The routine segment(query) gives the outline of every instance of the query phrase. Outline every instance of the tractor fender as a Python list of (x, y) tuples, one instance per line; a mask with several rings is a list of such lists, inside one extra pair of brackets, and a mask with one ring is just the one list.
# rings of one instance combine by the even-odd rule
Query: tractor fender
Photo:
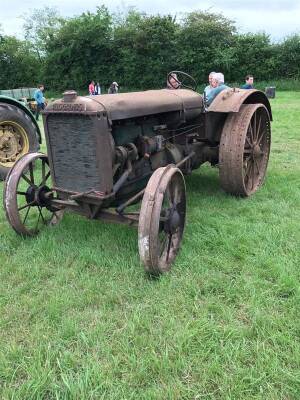
[(208, 108), (206, 112), (215, 112), (222, 113), (239, 112), (240, 108), (242, 104), (255, 104), (260, 103), (264, 104), (267, 109), (269, 113), (270, 118), (272, 121), (272, 115), (270, 103), (266, 95), (261, 91), (254, 89), (250, 89), (229, 88), (219, 93)]
[(17, 100), (10, 97), (4, 96), (0, 96), (0, 104), (2, 103), (9, 104), (13, 105), (23, 110), (30, 118), (35, 126), (37, 130), (38, 138), (39, 143), (41, 144), (42, 140), (40, 129), (37, 122), (32, 113), (24, 104)]

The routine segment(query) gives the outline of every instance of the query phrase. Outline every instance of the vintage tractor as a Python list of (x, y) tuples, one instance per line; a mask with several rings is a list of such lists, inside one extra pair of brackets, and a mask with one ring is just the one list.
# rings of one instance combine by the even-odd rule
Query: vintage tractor
[(268, 162), (271, 136), (270, 122), (271, 116), (270, 104), (264, 93), (256, 90), (229, 89), (219, 94), (208, 109), (204, 108), (202, 96), (184, 85), (181, 78), (181, 88), (176, 90), (164, 89), (122, 94), (81, 97), (74, 91), (66, 91), (62, 98), (48, 106), (43, 115), (48, 154), (34, 153), (24, 155), (11, 170), (7, 178), (4, 191), (4, 205), (9, 223), (21, 235), (35, 235), (43, 225), (59, 223), (65, 209), (92, 218), (138, 226), (138, 245), (140, 258), (148, 273), (157, 274), (167, 271), (176, 257), (184, 231), (186, 210), (186, 195), (184, 175), (208, 161), (219, 168), (221, 186), (227, 192), (237, 196), (250, 196), (263, 184)]
[(5, 178), (10, 169), (20, 157), (29, 152), (37, 151), (41, 142), (41, 135), (39, 127), (34, 117), (28, 108), (22, 102), (10, 96), (16, 95), (16, 92), (21, 95), (21, 88), (13, 91), (2, 91), (1, 93), (5, 92), (6, 95), (0, 95), (0, 180)]

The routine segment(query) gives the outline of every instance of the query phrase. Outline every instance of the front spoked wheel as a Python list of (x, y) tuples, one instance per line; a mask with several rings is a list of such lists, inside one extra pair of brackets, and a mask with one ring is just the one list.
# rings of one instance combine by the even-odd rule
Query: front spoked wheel
[(186, 206), (185, 187), (184, 179), (181, 171), (174, 166), (170, 166), (157, 169), (149, 180), (144, 196), (141, 207), (139, 222), (139, 251), (141, 260), (147, 272), (153, 275), (157, 275), (169, 270), (179, 250), (183, 234), (185, 223)]
[(5, 182), (4, 193), (4, 207), (7, 219), (11, 226), (18, 234), (26, 236), (31, 236), (35, 235), (44, 227), (48, 225), (56, 225), (61, 219), (64, 212), (53, 207), (52, 202), (54, 198), (54, 193), (51, 189), (51, 176), (47, 156), (41, 153), (30, 153), (23, 156), (14, 166), (10, 171)]

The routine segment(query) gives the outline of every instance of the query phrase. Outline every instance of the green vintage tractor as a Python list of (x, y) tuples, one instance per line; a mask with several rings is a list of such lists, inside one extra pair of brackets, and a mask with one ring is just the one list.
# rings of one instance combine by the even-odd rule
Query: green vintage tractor
[(27, 153), (37, 151), (41, 142), (41, 135), (39, 127), (31, 111), (26, 107), (25, 103), (19, 100), (19, 99), (27, 97), (25, 96), (20, 97), (23, 93), (19, 93), (20, 90), (24, 91), (24, 89), (15, 89), (17, 90), (0, 91), (0, 180), (4, 180), (7, 174), (11, 168), (20, 157)]

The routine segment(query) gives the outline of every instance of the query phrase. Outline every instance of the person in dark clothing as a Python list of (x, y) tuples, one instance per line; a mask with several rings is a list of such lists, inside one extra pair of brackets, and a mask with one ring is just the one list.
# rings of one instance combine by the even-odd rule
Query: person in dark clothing
[(94, 91), (95, 95), (101, 95), (101, 88), (99, 82), (97, 82), (94, 88)]
[(254, 79), (252, 75), (247, 75), (245, 79), (245, 84), (240, 87), (243, 89), (253, 89), (254, 87), (253, 82), (254, 84)]

